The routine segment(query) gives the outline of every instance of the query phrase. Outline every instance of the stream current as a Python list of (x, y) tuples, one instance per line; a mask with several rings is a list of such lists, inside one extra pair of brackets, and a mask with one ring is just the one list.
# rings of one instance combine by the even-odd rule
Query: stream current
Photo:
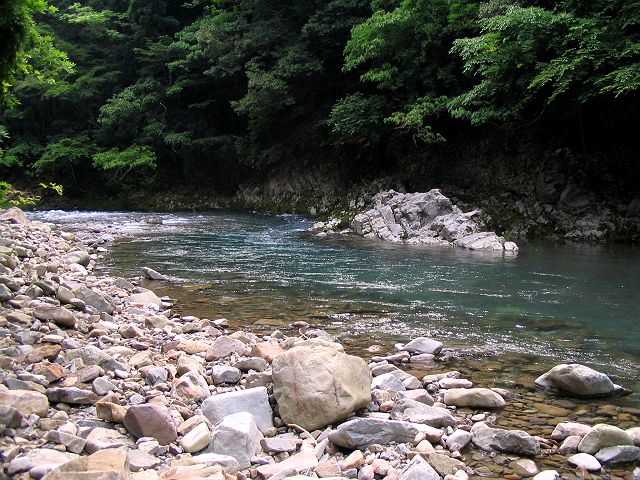
[(139, 276), (143, 265), (169, 276), (173, 282), (153, 282), (152, 289), (179, 299), (181, 313), (210, 318), (226, 317), (233, 325), (268, 329), (284, 328), (301, 319), (340, 337), (345, 344), (363, 349), (376, 343), (386, 347), (422, 334), (441, 340), (445, 345), (474, 357), (500, 356), (515, 364), (535, 364), (534, 371), (559, 362), (580, 362), (604, 371), (617, 381), (638, 391), (640, 364), (640, 247), (624, 245), (582, 245), (531, 241), (522, 244), (518, 256), (505, 256), (448, 248), (399, 245), (350, 236), (332, 235), (322, 238), (308, 232), (313, 222), (301, 216), (218, 212), (206, 213), (158, 214), (163, 225), (145, 224), (141, 213), (72, 212), (49, 211), (33, 214), (36, 219), (70, 225), (95, 222), (115, 226), (128, 237), (113, 244), (105, 268), (111, 275)]

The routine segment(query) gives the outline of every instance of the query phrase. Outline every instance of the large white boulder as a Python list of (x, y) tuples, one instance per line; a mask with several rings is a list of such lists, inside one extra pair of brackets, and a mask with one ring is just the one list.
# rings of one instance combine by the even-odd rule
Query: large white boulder
[(280, 415), (284, 422), (298, 425), (308, 430), (320, 429), (336, 421), (344, 419), (356, 410), (364, 407), (371, 402), (371, 374), (364, 360), (358, 357), (348, 355), (331, 346), (319, 344), (295, 347), (279, 355), (273, 360), (272, 367), (274, 394), (276, 398)]
[(559, 389), (580, 396), (596, 396), (610, 394), (614, 392), (615, 386), (606, 374), (600, 372), (580, 364), (561, 364), (554, 367), (546, 373), (542, 375), (535, 380), (535, 384), (540, 387), (550, 389)]

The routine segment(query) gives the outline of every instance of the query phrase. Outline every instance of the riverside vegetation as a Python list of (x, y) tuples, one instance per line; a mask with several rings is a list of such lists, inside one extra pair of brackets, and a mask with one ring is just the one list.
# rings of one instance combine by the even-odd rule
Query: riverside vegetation
[(411, 192), (442, 188), (446, 195), (483, 209), (493, 229), (584, 239), (636, 238), (640, 227), (637, 149), (639, 66), (638, 59), (639, 3), (628, 0), (569, 1), (373, 0), (274, 1), (94, 0), (79, 3), (72, 0), (3, 1), (0, 19), (4, 41), (0, 51), (0, 78), (3, 84), (0, 138), (0, 177), (19, 186), (51, 181), (63, 186), (70, 205), (206, 207), (225, 197), (236, 206), (326, 213), (354, 202), (390, 188)]
[[(524, 478), (640, 478), (640, 446), (639, 409), (612, 405), (597, 397), (628, 393), (604, 374), (578, 364), (558, 365), (542, 375), (524, 393), (481, 386), (446, 366), (447, 349), (441, 342), (421, 336), (396, 346), (396, 352), (368, 354), (368, 361), (347, 353), (333, 336), (302, 321), (267, 334), (242, 330), (231, 332), (226, 319), (206, 319), (175, 313), (172, 301), (125, 279), (102, 275), (96, 267), (117, 232), (104, 228), (65, 233), (56, 225), (31, 222), (17, 208), (3, 213), (0, 288), (3, 303), (0, 317), (2, 377), (0, 392), (3, 473), (14, 478), (74, 479), (97, 478), (124, 479), (260, 479), (305, 478), (411, 479)], [(163, 279), (161, 274), (142, 267), (146, 278)]]

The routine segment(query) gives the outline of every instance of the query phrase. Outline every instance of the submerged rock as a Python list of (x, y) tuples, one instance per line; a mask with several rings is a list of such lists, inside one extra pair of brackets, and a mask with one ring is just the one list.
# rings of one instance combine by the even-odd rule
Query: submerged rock
[(483, 422), (479, 422), (472, 427), (471, 432), (473, 436), (472, 440), (475, 445), (485, 451), (496, 451), (519, 454), (526, 456), (537, 456), (540, 452), (540, 446), (537, 440), (526, 432), (518, 430), (507, 430), (490, 427)]

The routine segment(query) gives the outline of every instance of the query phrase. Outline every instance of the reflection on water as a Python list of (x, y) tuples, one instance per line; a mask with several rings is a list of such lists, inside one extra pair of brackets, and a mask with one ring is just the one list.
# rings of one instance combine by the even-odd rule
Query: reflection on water
[(389, 343), (418, 335), (434, 336), (449, 345), (465, 346), (477, 352), (534, 354), (555, 361), (578, 361), (594, 365), (629, 382), (636, 381), (640, 355), (640, 325), (638, 318), (640, 299), (640, 248), (628, 246), (563, 245), (539, 242), (524, 244), (519, 254), (512, 257), (447, 248), (397, 245), (353, 237), (333, 236), (321, 238), (306, 233), (312, 222), (298, 216), (225, 213), (197, 214), (162, 214), (163, 226), (146, 226), (141, 214), (56, 212), (38, 215), (61, 222), (95, 221), (113, 223), (133, 237), (114, 245), (108, 268), (113, 273), (138, 276), (141, 266), (148, 266), (172, 277), (173, 283), (153, 287), (182, 300), (183, 311), (206, 317), (226, 317), (237, 325), (285, 326), (297, 320), (306, 320), (338, 333), (345, 338), (364, 338), (366, 343)]

